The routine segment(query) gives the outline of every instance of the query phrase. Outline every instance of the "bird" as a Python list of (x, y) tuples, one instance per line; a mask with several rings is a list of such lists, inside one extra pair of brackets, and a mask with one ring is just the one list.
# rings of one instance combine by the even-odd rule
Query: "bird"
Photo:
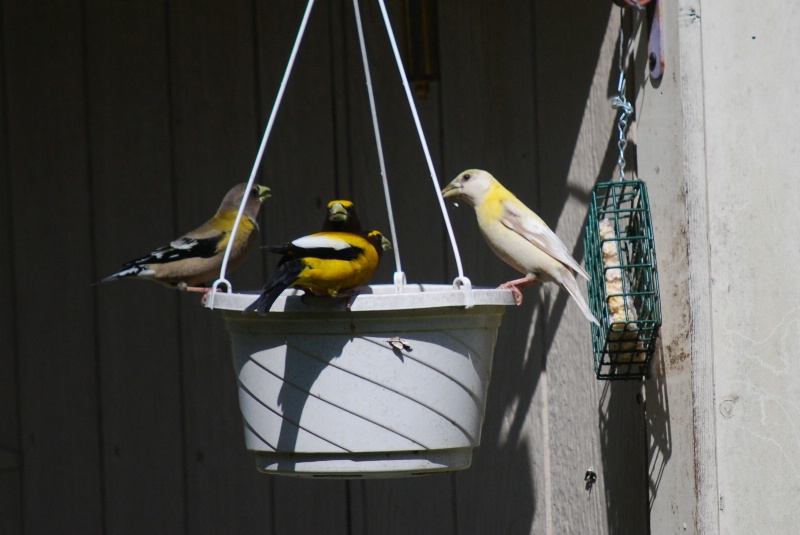
[[(199, 227), (174, 240), (167, 245), (154, 250), (148, 254), (125, 263), (122, 270), (100, 280), (96, 284), (127, 278), (150, 280), (172, 288), (188, 291), (207, 292), (209, 288), (197, 287), (218, 276), (226, 248), (247, 184), (241, 182), (227, 192), (214, 216)], [(230, 273), (243, 262), (257, 243), (259, 230), (257, 218), (263, 201), (270, 197), (269, 187), (255, 184), (247, 193), (248, 197), (231, 252), (227, 269)]]
[(332, 200), (327, 205), (327, 214), (320, 232), (349, 232), (358, 234), (362, 232), (361, 224), (356, 211), (354, 203), (348, 200)]
[(288, 287), (297, 287), (311, 294), (331, 297), (348, 296), (347, 309), (350, 310), (350, 301), (357, 287), (367, 284), (377, 269), (384, 250), (391, 249), (391, 244), (378, 230), (360, 234), (345, 232), (321, 232), (298, 238), (287, 244), (267, 247), (268, 251), (283, 255), (276, 269), (265, 284), (259, 297), (242, 312), (246, 313), (255, 312), (265, 316), (282, 291)]
[(554, 282), (567, 290), (587, 319), (599, 325), (581, 292), (575, 276), (577, 274), (590, 281), (589, 275), (572, 257), (563, 243), (541, 218), (524, 204), (486, 170), (471, 169), (462, 172), (441, 191), (444, 199), (462, 200), (475, 208), (479, 228), (490, 249), (502, 260), (526, 276), (502, 284), (499, 288), (512, 290), (517, 304), (522, 302), (521, 288), (540, 282)]

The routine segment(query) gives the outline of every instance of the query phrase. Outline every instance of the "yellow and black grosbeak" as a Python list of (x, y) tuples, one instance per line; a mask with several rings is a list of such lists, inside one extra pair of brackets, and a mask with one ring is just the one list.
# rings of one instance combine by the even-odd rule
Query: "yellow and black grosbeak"
[[(122, 270), (103, 279), (99, 283), (125, 278), (135, 278), (155, 281), (170, 287), (193, 291), (207, 291), (196, 287), (217, 277), (239, 207), (248, 184), (243, 183), (235, 186), (227, 192), (214, 216), (202, 225), (173, 241), (169, 245), (156, 249), (149, 254), (125, 263)], [(248, 197), (231, 252), (227, 269), (229, 273), (237, 268), (246, 258), (258, 241), (258, 227), (257, 218), (262, 202), (269, 197), (269, 188), (255, 184), (247, 193)]]
[(259, 298), (245, 309), (244, 313), (255, 312), (264, 316), (283, 290), (289, 287), (296, 287), (316, 295), (331, 296), (353, 295), (351, 290), (368, 283), (378, 267), (383, 251), (391, 248), (391, 243), (376, 230), (365, 234), (360, 234), (345, 232), (322, 232), (299, 238), (282, 246), (267, 247), (268, 251), (283, 254), (276, 270), (267, 281)]
[(358, 234), (362, 232), (361, 224), (359, 219), (353, 202), (348, 200), (332, 200), (327, 205), (327, 213), (322, 227), (321, 232), (349, 232)]

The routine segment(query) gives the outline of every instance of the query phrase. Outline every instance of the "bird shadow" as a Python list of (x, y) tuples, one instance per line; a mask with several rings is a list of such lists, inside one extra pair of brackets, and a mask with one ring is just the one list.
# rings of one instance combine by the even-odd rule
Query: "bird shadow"
[[(294, 452), (297, 445), (298, 435), (302, 427), (301, 420), (315, 383), (331, 361), (340, 356), (345, 346), (351, 339), (339, 336), (324, 336), (309, 347), (301, 348), (293, 344), (287, 344), (283, 380), (277, 400), (282, 412), (282, 420), (276, 448), (280, 452)], [(296, 467), (294, 461), (281, 461), (278, 465), (279, 470), (292, 470)]]
[(666, 369), (662, 347), (658, 345), (653, 359), (650, 377), (645, 386), (646, 404), (645, 418), (646, 422), (648, 471), (649, 503), (649, 509), (652, 510), (664, 472), (672, 454), (672, 441), (670, 419), (669, 400), (666, 377)]

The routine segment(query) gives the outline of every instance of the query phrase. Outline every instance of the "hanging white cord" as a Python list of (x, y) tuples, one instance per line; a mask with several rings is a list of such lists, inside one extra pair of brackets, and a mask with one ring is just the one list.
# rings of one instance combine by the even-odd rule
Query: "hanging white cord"
[[(299, 30), (273, 107), (249, 178), (246, 191), (249, 192), (253, 185), (274, 123), (275, 118), (283, 97), (287, 83), (293, 67), (298, 50), (304, 34), (311, 11), (315, 0), (309, 0)], [(228, 292), (232, 292), (232, 284), (225, 278), (227, 266), (234, 241), (248, 198), (245, 193), (240, 205), (223, 258), (219, 278), (213, 284), (207, 306), (213, 310), (214, 297), (219, 285), (225, 284)]]
[(396, 269), (394, 276), (394, 282), (397, 293), (401, 292), (405, 282), (405, 275), (402, 270), (401, 259), (389, 189), (380, 133), (368, 60), (359, 6), (359, 0), (353, 0), (356, 21), (369, 101), (374, 133), (376, 142), (382, 180), (392, 240)]
[(454, 286), (464, 288), (466, 296), (466, 308), (472, 308), (475, 304), (470, 280), (464, 276), (460, 255), (444, 201), (441, 195), (438, 180), (416, 108), (397, 45), (385, 5), (384, 0), (378, 0), (396, 62), (414, 121), (429, 169), (431, 178), (445, 223), (455, 257), (458, 275), (454, 282)]

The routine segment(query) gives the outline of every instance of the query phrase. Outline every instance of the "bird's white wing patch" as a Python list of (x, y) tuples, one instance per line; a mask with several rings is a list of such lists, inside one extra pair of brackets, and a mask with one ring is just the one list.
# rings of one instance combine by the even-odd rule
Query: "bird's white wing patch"
[(313, 249), (326, 248), (336, 250), (342, 250), (351, 247), (351, 245), (341, 240), (326, 236), (316, 235), (312, 235), (299, 238), (292, 241), (292, 244), (297, 247), (305, 249)]
[(133, 276), (144, 278), (151, 278), (155, 275), (155, 271), (149, 267), (141, 266), (132, 266), (120, 272), (115, 275), (116, 278), (121, 278)]
[(551, 256), (588, 279), (590, 278), (586, 272), (571, 255), (564, 244), (552, 230), (537, 216), (533, 213), (524, 213), (510, 201), (504, 201), (502, 222), (505, 226), (519, 234)]
[(171, 242), (170, 245), (173, 248), (179, 250), (190, 250), (198, 244), (198, 239), (180, 238)]

